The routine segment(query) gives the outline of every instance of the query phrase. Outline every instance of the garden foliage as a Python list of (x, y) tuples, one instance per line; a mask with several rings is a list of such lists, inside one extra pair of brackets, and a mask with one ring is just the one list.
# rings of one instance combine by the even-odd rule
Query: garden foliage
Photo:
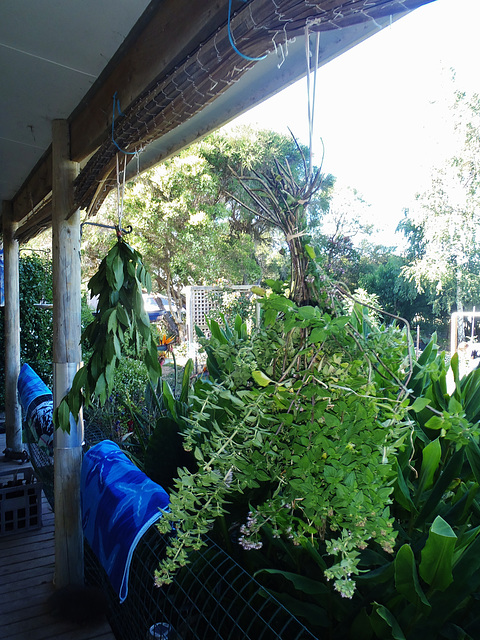
[[(195, 457), (196, 465), (178, 466), (178, 476), (171, 481), (171, 508), (158, 525), (165, 534), (174, 530), (167, 553), (156, 574), (157, 584), (168, 583), (174, 574), (204, 542), (204, 533), (209, 532), (291, 610), (323, 638), (477, 638), (480, 631), (474, 605), (479, 587), (480, 510), (477, 501), (480, 477), (480, 451), (478, 442), (480, 372), (475, 370), (461, 381), (455, 357), (449, 370), (434, 338), (417, 362), (413, 360), (406, 329), (372, 322), (366, 309), (356, 304), (350, 316), (313, 306), (300, 307), (277, 291), (262, 300), (262, 327), (250, 336), (239, 316), (233, 326), (210, 322), (211, 338), (203, 340), (208, 357), (209, 380), (197, 379), (189, 397), (189, 409), (176, 424), (183, 431), (184, 447)], [(449, 374), (454, 384), (447, 390)]]
[[(20, 338), (20, 352), (21, 362), (30, 364), (47, 385), (51, 386), (52, 382), (52, 313), (51, 309), (40, 309), (34, 305), (42, 301), (52, 303), (52, 272), (51, 261), (45, 254), (21, 252), (19, 262), (20, 325), (21, 329)], [(0, 348), (4, 353), (4, 307), (0, 307)], [(0, 369), (0, 405), (4, 405), (4, 370), (3, 365)]]
[(328, 560), (323, 562), (326, 576), (344, 596), (352, 597), (361, 550), (372, 540), (387, 552), (393, 552), (395, 536), (390, 508), (396, 465), (395, 453), (409, 432), (405, 422), (406, 410), (392, 372), (402, 367), (406, 346), (406, 333), (398, 329), (375, 330), (358, 308), (351, 317), (325, 313), (318, 307), (300, 307), (280, 293), (263, 299), (264, 328), (248, 337), (245, 326), (238, 317), (233, 328), (210, 322), (212, 337), (206, 346), (210, 381), (196, 383), (184, 446), (193, 451), (199, 467), (195, 474), (181, 469), (171, 500), (171, 510), (161, 525), (165, 531), (169, 522), (175, 523), (176, 535), (156, 580), (166, 580), (192, 544), (198, 544), (217, 516), (228, 516), (230, 502), (243, 503), (244, 511), (235, 521), (229, 521), (244, 548), (261, 548), (263, 528), (268, 527), (274, 536), (291, 540), (294, 545), (321, 547)]

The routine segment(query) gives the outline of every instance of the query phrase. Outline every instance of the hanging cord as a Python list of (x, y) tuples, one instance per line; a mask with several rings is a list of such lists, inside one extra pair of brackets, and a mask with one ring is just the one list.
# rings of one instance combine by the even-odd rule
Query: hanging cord
[(313, 141), (314, 123), (315, 107), (316, 85), (317, 73), (319, 58), (320, 32), (316, 31), (313, 71), (313, 90), (311, 90), (311, 60), (310, 37), (308, 22), (305, 27), (305, 45), (307, 72), (306, 76), (307, 80), (307, 93), (308, 113), (309, 135), (309, 177), (311, 177), (313, 172)]
[(125, 156), (124, 161), (123, 172), (120, 168), (119, 154), (117, 152), (116, 161), (117, 189), (117, 212), (118, 216), (117, 235), (121, 235), (122, 227), (122, 222), (124, 203), (125, 186), (126, 176), (126, 170), (127, 160)]
[[(239, 55), (246, 60), (251, 61), (260, 61), (266, 58), (267, 54), (260, 57), (251, 57), (244, 54), (240, 52), (233, 41), (233, 37), (231, 31), (231, 22), (232, 4), (232, 0), (229, 0), (228, 17), (228, 35), (230, 43), (235, 52)], [(243, 2), (247, 2), (249, 0), (243, 0)]]
[(119, 116), (124, 116), (121, 110), (119, 100), (117, 96), (117, 92), (114, 93), (113, 100), (113, 111), (112, 118), (111, 137), (112, 141), (116, 148), (124, 154), (129, 155), (135, 155), (138, 151), (129, 152), (124, 150), (119, 146), (114, 137), (115, 116), (116, 108), (117, 108)]

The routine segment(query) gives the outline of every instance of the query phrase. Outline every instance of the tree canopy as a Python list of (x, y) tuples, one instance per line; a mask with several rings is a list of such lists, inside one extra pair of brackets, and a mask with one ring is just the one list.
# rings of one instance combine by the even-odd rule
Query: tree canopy
[[(448, 314), (454, 310), (462, 313), (466, 306), (474, 306), (480, 295), (480, 256), (478, 250), (478, 241), (480, 237), (480, 221), (477, 212), (480, 201), (480, 176), (479, 172), (480, 148), (478, 135), (480, 130), (480, 99), (478, 95), (468, 99), (465, 94), (457, 93), (454, 111), (457, 115), (457, 128), (463, 137), (463, 144), (459, 152), (444, 166), (436, 169), (433, 173), (430, 188), (417, 196), (417, 205), (401, 225), (409, 241), (409, 262), (403, 269), (404, 275), (414, 282), (419, 293), (425, 293), (430, 299), (435, 314), (440, 315)], [(464, 339), (461, 325), (459, 339)]]

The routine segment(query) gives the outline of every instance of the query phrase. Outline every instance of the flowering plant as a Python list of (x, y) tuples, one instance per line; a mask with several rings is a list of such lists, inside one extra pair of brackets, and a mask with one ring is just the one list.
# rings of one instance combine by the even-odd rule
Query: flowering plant
[[(204, 544), (202, 537), (218, 518), (224, 519), (232, 537), (245, 549), (261, 549), (266, 531), (296, 546), (313, 545), (329, 561), (323, 561), (325, 575), (342, 595), (352, 598), (361, 550), (372, 544), (391, 554), (396, 539), (390, 509), (396, 466), (395, 453), (408, 432), (405, 403), (398, 396), (398, 384), (390, 369), (401, 368), (406, 348), (406, 335), (398, 329), (379, 330), (351, 316), (329, 315), (317, 307), (299, 306), (282, 295), (274, 294), (263, 299), (264, 327), (249, 338), (245, 325), (238, 317), (233, 328), (222, 328), (214, 321), (210, 322), (211, 337), (205, 344), (210, 381), (197, 381), (183, 446), (194, 454), (198, 467), (194, 472), (180, 469), (171, 496), (170, 512), (160, 521), (159, 528), (166, 533), (173, 523), (176, 533), (156, 574), (157, 584), (169, 582), (173, 571), (188, 561), (188, 552)], [(362, 336), (357, 330), (369, 326)]]

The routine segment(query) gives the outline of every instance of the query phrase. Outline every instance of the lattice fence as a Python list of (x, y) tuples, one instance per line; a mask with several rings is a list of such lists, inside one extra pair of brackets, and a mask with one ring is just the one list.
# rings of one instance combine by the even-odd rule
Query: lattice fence
[(209, 335), (208, 327), (206, 321), (206, 315), (215, 308), (217, 304), (211, 294), (216, 292), (231, 291), (249, 292), (252, 285), (235, 285), (227, 287), (203, 286), (189, 286), (185, 288), (186, 296), (186, 317), (187, 339), (191, 345), (197, 343), (197, 338), (195, 330), (196, 325), (207, 335)]

